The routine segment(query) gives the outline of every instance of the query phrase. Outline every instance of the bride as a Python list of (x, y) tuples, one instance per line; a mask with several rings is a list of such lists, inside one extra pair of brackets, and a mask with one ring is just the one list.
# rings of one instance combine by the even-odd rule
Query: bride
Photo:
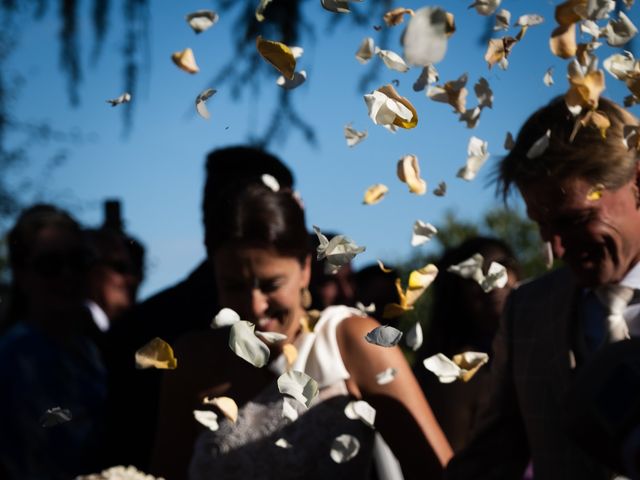
[[(363, 337), (380, 324), (348, 306), (327, 307), (311, 330), (302, 301), (309, 283), (311, 259), (303, 210), (290, 190), (274, 191), (258, 181), (231, 186), (220, 196), (214, 209), (215, 231), (207, 233), (207, 249), (215, 271), (220, 304), (237, 312), (242, 320), (251, 321), (257, 331), (282, 334), (286, 340), (269, 344), (269, 362), (260, 369), (236, 355), (229, 347), (229, 327), (189, 334), (175, 345), (178, 368), (165, 374), (161, 396), (158, 432), (153, 463), (154, 473), (170, 479), (203, 479), (369, 478), (373, 457), (380, 459), (382, 450), (375, 441), (375, 431), (379, 432), (399, 461), (405, 478), (438, 478), (453, 453), (400, 349), (370, 344)], [(317, 382), (319, 393), (307, 408), (297, 401), (289, 401), (278, 391), (277, 378), (287, 370), (304, 372)], [(240, 409), (235, 423), (219, 415), (217, 430), (205, 429), (194, 420), (193, 410), (202, 410), (204, 397), (231, 397)], [(346, 413), (354, 400), (365, 400), (376, 412), (374, 428)], [(391, 382), (380, 384), (376, 376), (389, 368), (395, 369), (396, 375)], [(288, 352), (288, 365), (282, 347), (289, 344), (294, 346), (295, 358)]]

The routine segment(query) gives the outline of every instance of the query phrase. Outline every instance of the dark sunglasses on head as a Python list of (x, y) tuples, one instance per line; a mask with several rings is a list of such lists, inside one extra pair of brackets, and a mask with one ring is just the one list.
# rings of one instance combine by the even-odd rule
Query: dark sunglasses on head
[(86, 272), (90, 265), (92, 260), (88, 252), (82, 249), (78, 249), (65, 252), (52, 252), (42, 253), (34, 256), (29, 265), (36, 272), (46, 277), (53, 277), (59, 275), (65, 270), (69, 270), (74, 273), (82, 273)]

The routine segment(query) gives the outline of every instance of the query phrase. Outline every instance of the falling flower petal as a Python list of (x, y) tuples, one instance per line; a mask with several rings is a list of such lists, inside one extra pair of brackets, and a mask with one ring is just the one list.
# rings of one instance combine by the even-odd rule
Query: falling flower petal
[(488, 354), (481, 352), (468, 351), (460, 354), (454, 355), (452, 358), (453, 362), (462, 369), (461, 379), (465, 382), (469, 381), (475, 374), (481, 366), (487, 363), (489, 359)]
[(218, 14), (213, 11), (209, 10), (200, 10), (189, 14), (185, 17), (188, 23), (193, 30), (198, 34), (210, 28), (217, 23), (219, 18)]
[(596, 70), (590, 71), (584, 74), (578, 62), (574, 59), (569, 65), (568, 70), (568, 76), (570, 88), (565, 95), (565, 101), (568, 107), (574, 114), (579, 113), (586, 108), (593, 109), (597, 108), (599, 98), (605, 86), (604, 75), (603, 70)]
[(550, 242), (545, 242), (544, 241), (542, 249), (543, 259), (546, 268), (549, 270), (553, 267), (554, 259), (553, 250)]
[(330, 455), (333, 461), (339, 464), (341, 463), (345, 463), (354, 458), (358, 453), (360, 448), (360, 444), (356, 437), (346, 434), (342, 434), (334, 439), (331, 446)]
[(75, 480), (164, 480), (163, 478), (150, 475), (138, 470), (132, 466), (116, 466), (103, 470), (97, 474), (82, 475), (75, 477)]
[(602, 34), (607, 40), (608, 45), (616, 47), (622, 46), (631, 40), (636, 35), (638, 30), (627, 16), (620, 10), (618, 20), (610, 20), (608, 24), (604, 28)]
[(287, 449), (292, 448), (292, 444), (287, 441), (287, 440), (283, 438), (279, 438), (274, 444), (280, 448)]
[(545, 152), (549, 145), (551, 132), (549, 128), (544, 135), (534, 142), (526, 153), (526, 157), (530, 159), (536, 158), (540, 156)]
[(500, 4), (502, 0), (476, 0), (467, 8), (474, 8), (480, 15), (487, 16), (493, 14)]
[(446, 53), (448, 38), (454, 29), (452, 19), (452, 15), (437, 7), (425, 7), (416, 11), (409, 21), (402, 35), (401, 42), (404, 48), (404, 57), (409, 64), (423, 67), (441, 61)]
[(408, 185), (410, 192), (419, 195), (425, 195), (427, 188), (427, 184), (420, 176), (420, 170), (417, 157), (414, 155), (407, 155), (398, 161), (397, 168), (397, 175), (400, 180)]
[(393, 271), (393, 269), (391, 268), (386, 268), (382, 261), (378, 259), (377, 262), (379, 267), (381, 271), (385, 273), (389, 273)]
[(375, 303), (371, 303), (367, 306), (366, 306), (361, 302), (357, 301), (355, 304), (356, 308), (366, 315), (367, 314), (374, 313), (376, 308)]
[(283, 417), (288, 418), (291, 422), (296, 421), (299, 416), (299, 413), (297, 409), (294, 405), (301, 405), (300, 403), (290, 398), (286, 397), (283, 400), (283, 409), (282, 413)]
[(404, 302), (406, 306), (413, 306), (421, 296), (432, 283), (438, 275), (438, 268), (433, 264), (428, 264), (421, 268), (413, 271), (409, 274), (408, 286), (406, 292), (404, 295)]
[(234, 423), (237, 421), (238, 413), (238, 407), (236, 403), (232, 398), (224, 396), (211, 398), (207, 397), (203, 400), (203, 404), (207, 405), (211, 405), (219, 409), (227, 419)]
[(562, 25), (553, 30), (549, 43), (551, 52), (557, 56), (564, 59), (568, 59), (576, 55), (577, 48), (576, 41), (575, 24), (571, 24), (566, 26)]
[(437, 196), (441, 197), (445, 196), (447, 189), (447, 185), (444, 181), (439, 183), (437, 187), (433, 190), (433, 194)]
[(258, 22), (263, 22), (265, 18), (264, 13), (267, 7), (271, 2), (273, 0), (260, 0), (260, 2), (255, 12), (255, 16)]
[(195, 58), (193, 52), (191, 48), (187, 48), (180, 52), (176, 52), (172, 54), (172, 59), (177, 66), (181, 69), (189, 73), (194, 74), (199, 72), (199, 68), (196, 63)]
[(514, 45), (517, 41), (515, 38), (508, 36), (503, 38), (491, 39), (489, 42), (484, 58), (490, 68), (497, 63), (503, 70), (507, 68), (508, 64), (508, 60), (507, 59)]
[(586, 197), (588, 201), (597, 201), (601, 199), (604, 191), (605, 190), (605, 186), (603, 184), (599, 183), (590, 189)]
[(273, 176), (269, 174), (264, 174), (262, 175), (261, 176), (261, 180), (264, 185), (274, 192), (278, 192), (280, 189), (280, 185), (277, 179)]
[(625, 125), (623, 128), (623, 142), (628, 151), (633, 149), (638, 150), (640, 149), (640, 127), (633, 125)]
[(369, 60), (373, 57), (375, 48), (374, 45), (374, 40), (370, 37), (366, 37), (362, 42), (355, 55), (359, 63), (364, 64), (368, 63)]
[(67, 422), (72, 419), (72, 415), (70, 409), (64, 409), (60, 407), (55, 407), (46, 410), (44, 414), (40, 417), (39, 421), (40, 425), (44, 428), (53, 427)]
[(587, 34), (597, 39), (602, 35), (602, 32), (598, 25), (592, 20), (583, 20), (580, 24), (580, 29), (581, 33)]
[(382, 325), (375, 328), (364, 337), (366, 341), (372, 344), (384, 347), (392, 347), (398, 344), (403, 334), (400, 330), (388, 325)]
[(211, 329), (220, 328), (233, 325), (235, 323), (241, 320), (239, 315), (233, 310), (229, 308), (222, 308), (214, 318), (211, 323)]
[(196, 98), (195, 103), (196, 111), (202, 118), (206, 119), (210, 119), (210, 114), (206, 107), (206, 101), (215, 94), (217, 90), (209, 88), (199, 94)]
[(321, 5), (327, 10), (336, 13), (350, 13), (349, 1), (363, 1), (361, 0), (321, 0)]
[(476, 127), (479, 121), (482, 109), (478, 106), (467, 110), (459, 116), (459, 121), (466, 123), (467, 128), (471, 129)]
[(344, 126), (344, 135), (348, 146), (352, 147), (358, 144), (368, 137), (368, 133), (366, 130), (364, 131), (358, 131), (351, 127), (351, 123)]
[(151, 367), (159, 369), (175, 369), (177, 366), (177, 360), (174, 356), (173, 350), (170, 345), (160, 338), (156, 337), (135, 352), (135, 356), (136, 368), (141, 369), (151, 368)]
[(112, 107), (114, 107), (121, 104), (128, 103), (131, 101), (131, 95), (126, 92), (114, 99), (112, 99), (106, 100), (106, 102), (111, 104)]
[(527, 14), (519, 17), (515, 24), (517, 26), (534, 26), (543, 23), (544, 19), (541, 15), (535, 14)]
[(466, 98), (468, 93), (466, 88), (465, 88), (468, 77), (466, 73), (465, 73), (456, 80), (446, 82), (443, 87), (433, 87), (427, 92), (427, 96), (432, 100), (450, 104), (458, 113), (465, 113)]
[(332, 267), (336, 271), (342, 266), (350, 262), (356, 255), (365, 251), (366, 247), (360, 247), (347, 237), (343, 235), (336, 235), (329, 241), (321, 232), (317, 226), (312, 226), (319, 240), (319, 244), (317, 248), (317, 260), (326, 259), (327, 264)]
[(515, 142), (513, 137), (511, 133), (507, 131), (504, 143), (504, 149), (509, 151), (513, 149), (515, 145)]
[(492, 262), (489, 267), (487, 274), (483, 279), (480, 285), (484, 292), (488, 293), (496, 288), (504, 288), (508, 281), (508, 275), (506, 267), (505, 267), (497, 262)]
[(381, 201), (388, 192), (388, 188), (386, 185), (378, 183), (371, 186), (366, 190), (364, 196), (363, 203), (367, 205), (372, 205), (377, 203)]
[(478, 102), (480, 108), (492, 108), (493, 102), (493, 93), (488, 82), (484, 77), (480, 77), (478, 81), (474, 86), (474, 91), (477, 98)]
[(436, 375), (441, 383), (450, 383), (459, 379), (466, 381), (470, 380), (480, 367), (488, 361), (488, 354), (479, 352), (466, 352), (455, 356), (453, 361), (444, 355), (440, 353), (427, 358), (423, 362), (424, 367)]
[(404, 73), (410, 69), (399, 55), (394, 52), (390, 50), (383, 50), (376, 47), (375, 52), (382, 60), (388, 68), (399, 72)]
[(392, 27), (401, 24), (404, 20), (404, 15), (407, 14), (413, 16), (415, 12), (411, 9), (399, 7), (384, 13), (383, 19), (387, 26)]
[(477, 174), (478, 171), (490, 156), (488, 149), (488, 142), (482, 140), (472, 135), (468, 145), (468, 158), (465, 166), (458, 171), (457, 176), (467, 181), (473, 180)]
[(200, 423), (212, 431), (218, 431), (219, 427), (217, 419), (218, 419), (218, 415), (210, 410), (194, 410), (193, 413), (195, 419)]
[(416, 322), (413, 326), (407, 333), (405, 337), (405, 341), (406, 345), (414, 351), (417, 351), (421, 346), (423, 342), (423, 331), (420, 323)]
[(288, 79), (281, 75), (277, 78), (276, 83), (279, 86), (287, 90), (291, 90), (296, 88), (303, 84), (306, 81), (307, 75), (305, 70), (301, 70), (300, 72), (294, 72), (293, 79)]
[(413, 85), (413, 91), (421, 91), (430, 85), (436, 83), (439, 79), (439, 75), (436, 69), (433, 65), (426, 65), (422, 70), (420, 75)]
[(553, 67), (549, 67), (546, 71), (543, 78), (543, 82), (546, 86), (550, 86), (554, 84), (553, 75)]
[(502, 9), (496, 13), (496, 23), (493, 29), (494, 31), (507, 30), (509, 29), (511, 18), (511, 14), (508, 10)]
[(413, 232), (412, 234), (411, 245), (415, 247), (423, 244), (429, 241), (437, 234), (437, 230), (434, 226), (429, 223), (425, 223), (420, 220), (416, 220), (413, 226)]
[(376, 411), (368, 402), (361, 400), (357, 401), (352, 401), (347, 404), (344, 410), (345, 416), (352, 420), (360, 420), (368, 426), (374, 429), (374, 424), (376, 415)]
[(255, 335), (269, 345), (281, 342), (287, 339), (287, 335), (277, 332), (272, 332), (254, 331)]
[(256, 40), (256, 46), (260, 55), (286, 78), (290, 80), (294, 79), (296, 60), (290, 47), (280, 42), (265, 40), (259, 35)]
[(376, 375), (376, 383), (379, 385), (385, 385), (390, 383), (394, 380), (397, 373), (397, 369), (391, 367), (377, 374)]
[(298, 351), (296, 347), (292, 344), (289, 343), (282, 346), (282, 353), (286, 359), (287, 367), (291, 368), (298, 356)]
[(234, 353), (244, 360), (258, 368), (260, 368), (267, 364), (270, 354), (268, 346), (255, 335), (255, 325), (249, 322), (241, 321), (234, 323), (231, 327), (229, 339), (229, 346)]
[(447, 271), (458, 275), (466, 279), (471, 279), (480, 284), (484, 278), (484, 275), (482, 271), (482, 267), (484, 262), (484, 257), (478, 253), (471, 257), (455, 265), (452, 265), (447, 268)]
[(296, 371), (287, 371), (278, 378), (277, 383), (279, 391), (284, 395), (289, 395), (308, 408), (313, 400), (318, 396), (319, 389), (317, 382), (304, 372)]
[(399, 127), (407, 129), (414, 128), (418, 122), (417, 112), (411, 103), (405, 97), (400, 97), (392, 85), (387, 85), (376, 90), (370, 94), (364, 95), (364, 99), (369, 111), (369, 115), (375, 124), (392, 127)]
[(622, 54), (614, 54), (605, 59), (603, 63), (604, 68), (614, 77), (619, 80), (626, 81), (631, 77), (636, 69), (640, 72), (640, 63), (635, 60), (633, 54), (625, 50)]

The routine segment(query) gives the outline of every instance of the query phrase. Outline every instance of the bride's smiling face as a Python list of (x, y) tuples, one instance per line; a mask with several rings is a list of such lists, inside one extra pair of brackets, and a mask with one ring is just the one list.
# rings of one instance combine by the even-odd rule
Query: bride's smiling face
[(272, 249), (224, 246), (217, 249), (213, 257), (220, 305), (235, 310), (242, 319), (255, 323), (257, 330), (282, 333), (293, 339), (300, 327), (300, 320), (304, 314), (301, 302), (301, 290), (308, 286), (310, 275), (310, 262), (308, 257), (303, 264), (297, 258), (280, 255)]

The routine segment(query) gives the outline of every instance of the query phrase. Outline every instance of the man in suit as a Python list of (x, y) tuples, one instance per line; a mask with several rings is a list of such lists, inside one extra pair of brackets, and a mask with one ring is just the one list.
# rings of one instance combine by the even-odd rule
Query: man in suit
[[(634, 289), (640, 289), (640, 174), (638, 151), (631, 134), (639, 121), (613, 102), (600, 98), (598, 109), (611, 123), (605, 133), (589, 123), (586, 110), (575, 117), (567, 108), (561, 96), (534, 113), (521, 129), (514, 148), (499, 165), (499, 185), (505, 198), (515, 185), (523, 196), (529, 217), (538, 224), (543, 240), (549, 242), (555, 255), (563, 260), (566, 266), (520, 286), (510, 295), (493, 348), (491, 401), (476, 429), (470, 444), (448, 464), (446, 479), (521, 479), (530, 460), (535, 479), (611, 479), (612, 470), (592, 454), (586, 453), (575, 440), (577, 422), (567, 395), (576, 375), (599, 358), (597, 353), (609, 344), (640, 335), (640, 305), (628, 304)], [(618, 311), (606, 305), (607, 292), (629, 292)], [(617, 395), (631, 395), (635, 390), (618, 384)], [(629, 432), (618, 432), (621, 437), (633, 433), (629, 424)], [(625, 467), (612, 465), (620, 474)]]
[[(135, 369), (134, 355), (137, 350), (155, 337), (159, 337), (171, 344), (186, 332), (209, 328), (212, 319), (219, 309), (214, 272), (208, 259), (203, 259), (195, 269), (185, 279), (139, 304), (115, 325), (108, 335), (106, 359), (109, 377), (109, 450), (106, 454), (106, 464), (132, 464), (143, 470), (147, 470), (155, 436), (160, 384), (162, 372), (155, 370), (140, 371)], [(259, 179), (264, 174), (269, 174), (277, 180), (281, 188), (292, 188), (294, 181), (291, 170), (275, 156), (256, 148), (238, 146), (213, 150), (206, 158), (206, 176), (202, 207), (205, 232), (211, 232), (215, 226), (216, 219), (211, 215), (211, 206), (229, 183)]]

